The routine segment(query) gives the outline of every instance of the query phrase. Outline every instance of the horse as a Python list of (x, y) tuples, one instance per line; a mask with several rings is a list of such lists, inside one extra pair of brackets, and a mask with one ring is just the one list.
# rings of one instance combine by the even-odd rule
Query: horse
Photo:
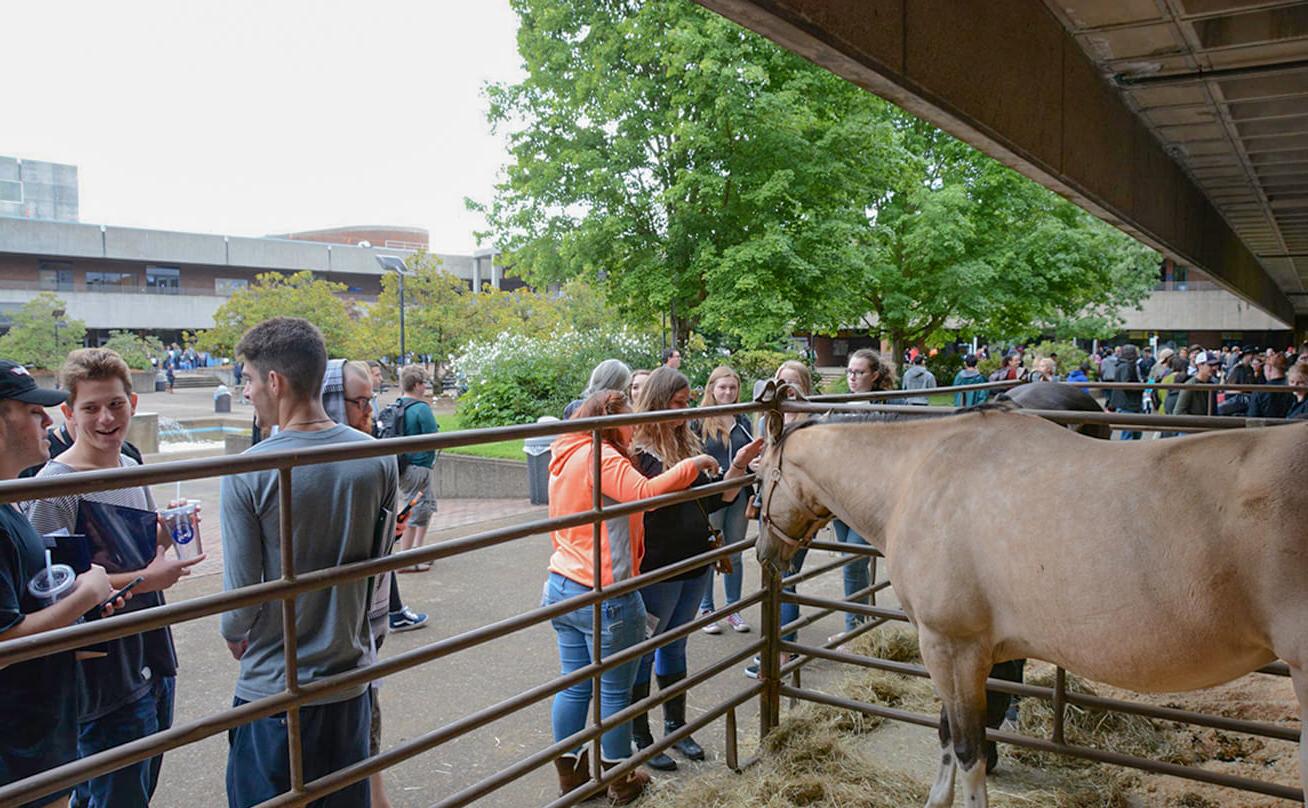
[[(1221, 685), (1280, 658), (1288, 664), (1302, 716), (1308, 703), (1308, 501), (1298, 494), (1308, 469), (1308, 424), (1206, 433), (1173, 440), (1118, 442), (1094, 440), (1045, 420), (983, 404), (976, 411), (943, 418), (807, 420), (781, 427), (779, 416), (768, 416), (768, 444), (760, 463), (763, 527), (755, 550), (762, 565), (776, 572), (833, 517), (840, 518), (883, 554), (900, 603), (919, 635), (922, 657), (943, 708), (940, 726), (941, 760), (926, 808), (952, 806), (957, 773), (970, 808), (987, 807), (983, 749), (986, 709), (985, 678), (994, 663), (1023, 658), (1042, 659), (1092, 680), (1139, 692), (1177, 692)], [(1045, 509), (1019, 506), (1018, 498), (1033, 503), (1093, 503), (1095, 518), (1067, 519), (1054, 524)], [(1167, 509), (1141, 496), (1162, 481), (1170, 487)], [(839, 458), (854, 458), (877, 473), (858, 479)], [(1301, 775), (1308, 790), (1308, 738), (1301, 729)]]

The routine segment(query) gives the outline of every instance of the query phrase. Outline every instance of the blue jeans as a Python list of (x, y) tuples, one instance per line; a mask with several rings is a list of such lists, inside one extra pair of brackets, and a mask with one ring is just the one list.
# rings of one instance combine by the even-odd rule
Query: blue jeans
[[(683, 625), (693, 619), (705, 587), (711, 579), (711, 573), (708, 568), (693, 577), (679, 580), (665, 581), (649, 585), (640, 590), (647, 614), (657, 619), (656, 633), (662, 633), (670, 629)], [(683, 636), (642, 657), (635, 682), (649, 682), (651, 666), (657, 675), (663, 677), (683, 675), (687, 672), (686, 651), (687, 637)]]
[[(855, 592), (867, 588), (871, 583), (870, 578), (873, 558), (860, 555), (857, 559), (843, 567), (844, 594), (847, 598)], [(832, 524), (838, 542), (869, 546), (868, 541), (837, 518)], [(844, 616), (846, 631), (852, 630), (867, 618), (847, 611)], [(867, 605), (873, 601), (871, 595), (858, 598), (855, 602)]]
[[(602, 602), (601, 652), (606, 658), (644, 640), (647, 617), (640, 594), (633, 592)], [(593, 632), (592, 607), (587, 606), (551, 620), (556, 632), (562, 673), (566, 675), (592, 663)], [(559, 741), (585, 729), (592, 692), (592, 679), (586, 679), (557, 694), (554, 698), (551, 717), (554, 740)], [(636, 659), (602, 673), (600, 685), (601, 718), (606, 718), (630, 706), (631, 687), (638, 667)], [(627, 722), (604, 733), (600, 740), (604, 760), (617, 761), (631, 756), (631, 723)], [(546, 584), (542, 605), (548, 605), (592, 591), (591, 587), (585, 586), (551, 571)]]
[[(1120, 434), (1120, 440), (1126, 441), (1142, 439), (1142, 433), (1137, 431), (1136, 432), (1122, 431)], [(1121, 413), (1138, 414), (1140, 410), (1133, 408), (1123, 407), (1119, 407), (1115, 410)]]
[[(284, 712), (229, 729), (229, 753), (226, 771), (228, 808), (248, 808), (290, 790), (287, 718)], [(371, 720), (371, 694), (366, 690), (361, 695), (338, 702), (301, 707), (300, 714), (304, 780), (309, 782), (368, 758)], [(371, 808), (369, 781), (365, 779), (309, 804), (312, 808)], [(233, 706), (244, 704), (246, 700), (236, 697)]]
[[(175, 676), (157, 677), (149, 692), (138, 699), (100, 718), (79, 724), (78, 756), (85, 757), (170, 728), (173, 720)], [(147, 808), (157, 785), (162, 763), (162, 754), (79, 784), (74, 791), (70, 805), (81, 808)]]
[[(783, 626), (798, 619), (800, 614), (800, 609), (798, 604), (784, 600), (780, 607), (780, 624)], [(801, 570), (807, 554), (807, 547), (798, 549), (792, 558), (788, 569), (782, 577), (798, 574)], [(793, 642), (797, 639), (797, 633), (793, 632), (782, 637), (782, 641)], [(786, 586), (783, 591), (792, 593), (796, 591), (794, 586)]]
[[(750, 496), (743, 490), (728, 506), (709, 515), (710, 524), (723, 532), (725, 543), (732, 544), (745, 540), (748, 523), (745, 512)], [(740, 601), (743, 579), (743, 553), (738, 553), (731, 556), (732, 572), (722, 574), (726, 606)], [(714, 599), (713, 573), (710, 567), (709, 577), (700, 605), (700, 611), (715, 611)]]

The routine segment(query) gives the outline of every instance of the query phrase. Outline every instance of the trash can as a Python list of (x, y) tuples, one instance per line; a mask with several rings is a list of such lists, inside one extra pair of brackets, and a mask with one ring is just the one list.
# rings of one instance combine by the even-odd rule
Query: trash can
[[(543, 436), (524, 439), (524, 452), (527, 456), (527, 467), (529, 478), (529, 493), (530, 503), (534, 505), (543, 505), (548, 504), (549, 467), (552, 456), (550, 448), (557, 436)], [(538, 422), (555, 421), (559, 419), (544, 415)]]
[(214, 413), (229, 413), (232, 411), (231, 406), (231, 394), (227, 387), (223, 385), (219, 385), (215, 390), (213, 395), (214, 399)]
[(167, 389), (167, 377), (165, 372), (159, 371), (156, 375), (154, 388), (155, 392), (165, 392)]

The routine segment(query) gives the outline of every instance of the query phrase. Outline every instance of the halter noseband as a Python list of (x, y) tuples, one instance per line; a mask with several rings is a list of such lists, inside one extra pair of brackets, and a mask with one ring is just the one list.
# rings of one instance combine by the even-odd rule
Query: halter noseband
[[(791, 499), (814, 521), (819, 523), (827, 519), (811, 509), (784, 478), (782, 472), (784, 442), (780, 430), (775, 439), (777, 454), (776, 462), (769, 475), (770, 485), (761, 519), (763, 525), (767, 527), (777, 539), (797, 550), (812, 540), (812, 536), (795, 538), (779, 527), (770, 514), (770, 507), (777, 488), (784, 487)], [(783, 394), (787, 388), (795, 389), (793, 385), (786, 383), (777, 385), (770, 380), (757, 399), (761, 402), (770, 401)], [(796, 396), (802, 398), (797, 389)]]

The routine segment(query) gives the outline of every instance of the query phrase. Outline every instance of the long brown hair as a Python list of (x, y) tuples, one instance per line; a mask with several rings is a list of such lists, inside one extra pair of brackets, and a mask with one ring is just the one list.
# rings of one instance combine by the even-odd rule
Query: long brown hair
[[(688, 419), (636, 425), (634, 436), (635, 448), (646, 451), (658, 458), (666, 469), (679, 462), (702, 452), (702, 443), (690, 428)], [(671, 400), (675, 394), (690, 387), (687, 377), (671, 367), (663, 366), (656, 370), (645, 380), (637, 406), (637, 411), (646, 412), (669, 409)]]
[[(589, 396), (572, 415), (571, 419), (596, 417), (629, 413), (631, 409), (630, 403), (623, 392), (611, 390), (600, 390)], [(607, 442), (629, 460), (634, 460), (632, 449), (622, 435), (619, 427), (606, 427), (600, 431), (601, 440)]]
[(876, 351), (866, 348), (855, 350), (849, 359), (857, 358), (865, 360), (869, 363), (870, 370), (875, 377), (873, 384), (873, 390), (888, 390), (897, 388), (897, 382), (894, 369), (882, 360), (881, 356)]
[[(701, 420), (701, 436), (706, 440), (716, 440), (725, 444), (736, 420), (732, 415), (708, 417)], [(700, 406), (704, 407), (717, 405), (713, 390), (716, 383), (723, 378), (734, 378), (738, 386), (738, 399), (741, 380), (738, 374), (731, 367), (723, 365), (714, 369), (707, 380)]]

